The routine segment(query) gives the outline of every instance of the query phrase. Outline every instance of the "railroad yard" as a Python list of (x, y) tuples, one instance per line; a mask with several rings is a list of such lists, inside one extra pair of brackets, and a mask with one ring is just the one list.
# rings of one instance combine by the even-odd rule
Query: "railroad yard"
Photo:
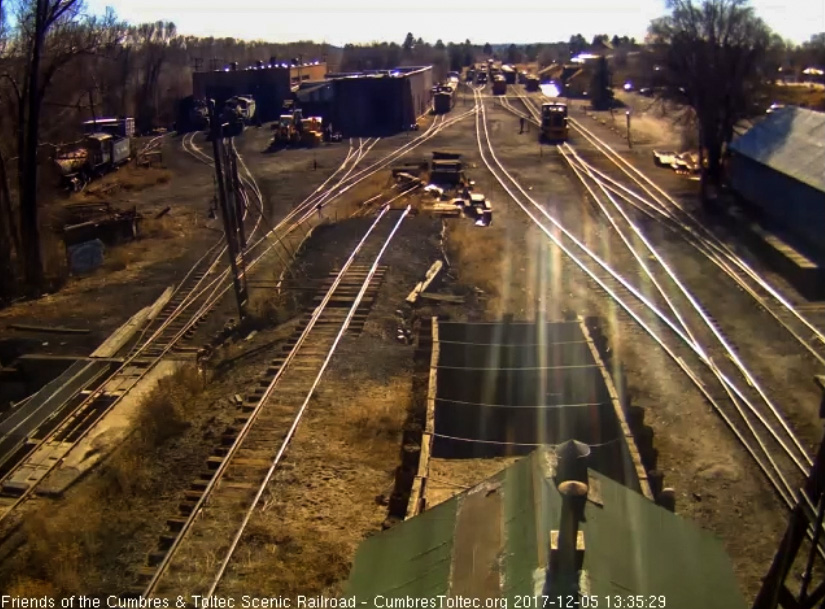
[[(140, 238), (118, 246), (94, 274), (74, 279), (60, 292), (0, 309), (0, 324), (79, 328), (75, 334), (32, 333), (31, 352), (45, 359), (96, 352), (69, 365), (54, 391), (67, 403), (52, 418), (40, 392), (2, 413), (4, 449), (0, 499), (0, 589), (11, 596), (311, 596), (343, 595), (360, 545), (428, 512), (492, 477), (549, 440), (509, 419), (500, 432), (467, 416), (464, 438), (440, 432), (438, 386), (470, 370), (512, 370), (495, 357), (466, 367), (435, 359), (454, 343), (444, 326), (564, 322), (583, 327), (584, 337), (556, 341), (588, 343), (586, 367), (576, 358), (533, 364), (550, 376), (543, 392), (577, 415), (552, 384), (563, 367), (600, 369), (617, 416), (616, 431), (635, 481), (626, 486), (722, 541), (741, 597), (751, 604), (771, 564), (821, 440), (823, 389), (813, 381), (825, 365), (825, 303), (803, 297), (785, 277), (766, 264), (729, 218), (699, 204), (697, 179), (654, 166), (651, 144), (631, 146), (609, 113), (570, 103), (567, 141), (539, 143), (545, 94), (511, 83), (502, 96), (475, 82), (460, 82), (447, 112), (420, 115), (416, 130), (377, 137), (347, 137), (310, 148), (270, 149), (273, 133), (268, 122), (220, 140), (239, 177), (232, 190), (245, 247), (239, 256), (228, 255), (221, 209), (216, 213), (213, 143), (202, 130), (156, 136), (165, 172), (155, 183), (108, 193), (110, 203), (145, 215)], [(487, 213), (438, 203), (429, 191), (433, 152), (460, 158), (464, 176), (487, 201)], [(495, 454), (456, 459), (431, 448), (432, 440), (493, 446)], [(246, 313), (239, 315), (229, 260), (243, 268)], [(476, 402), (478, 421), (497, 420), (488, 412), (520, 406)], [(680, 133), (658, 133), (656, 143), (681, 149)], [(519, 351), (553, 340), (538, 331)]]

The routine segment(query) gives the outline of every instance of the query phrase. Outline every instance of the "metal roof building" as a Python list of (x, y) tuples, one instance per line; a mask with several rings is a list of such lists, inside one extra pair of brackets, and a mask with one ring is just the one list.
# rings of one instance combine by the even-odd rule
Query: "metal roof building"
[(327, 75), (333, 82), (333, 104), (331, 120), (334, 126), (346, 136), (391, 134), (406, 129), (431, 108), (432, 66), (420, 66)]
[(291, 96), (292, 87), (307, 81), (316, 81), (324, 78), (328, 67), (324, 62), (315, 62), (295, 65), (291, 63), (263, 63), (239, 69), (234, 66), (219, 70), (197, 72), (193, 73), (193, 94), (196, 99), (213, 98), (219, 104), (234, 96), (241, 95), (252, 95), (256, 101), (257, 111), (263, 120), (274, 120), (280, 115), (283, 102)]
[[(588, 470), (586, 503), (578, 508), (575, 527), (571, 533), (568, 496), (563, 498), (557, 487), (557, 453), (542, 447), (499, 474), (441, 504), (364, 541), (358, 549), (345, 593), (366, 607), (414, 606), (399, 604), (403, 599), (426, 600), (442, 595), (478, 599), (500, 599), (497, 605), (482, 600), (477, 606), (535, 607), (543, 604), (524, 603), (524, 598), (548, 595), (553, 600), (560, 580), (561, 550), (566, 547), (568, 573), (576, 573), (580, 595), (599, 602), (579, 605), (559, 603), (552, 606), (627, 607), (629, 597), (645, 598), (643, 606), (665, 606), (671, 609), (744, 609), (745, 605), (730, 562), (718, 540), (685, 520), (593, 470)], [(567, 539), (577, 538), (576, 549), (560, 535), (567, 530)]]
[(786, 107), (773, 112), (731, 143), (730, 180), (732, 188), (745, 200), (756, 207), (773, 223), (783, 229), (803, 247), (825, 254), (825, 156), (825, 113), (794, 107)]

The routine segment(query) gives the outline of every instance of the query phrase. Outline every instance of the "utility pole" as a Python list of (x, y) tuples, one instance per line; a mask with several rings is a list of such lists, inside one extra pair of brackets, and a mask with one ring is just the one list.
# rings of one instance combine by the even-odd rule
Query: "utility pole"
[(237, 195), (241, 192), (242, 186), (239, 178), (237, 162), (237, 155), (236, 151), (233, 147), (228, 158), (232, 175), (232, 189), (229, 194), (234, 203), (230, 208), (233, 212), (233, 220), (236, 230), (240, 247), (242, 253), (246, 248), (246, 238), (243, 224), (244, 210), (243, 198)]
[(626, 114), (626, 119), (627, 137), (628, 147), (632, 149), (631, 134), (631, 111), (627, 109)]
[(240, 322), (246, 317), (246, 308), (248, 299), (242, 241), (239, 234), (238, 225), (242, 224), (242, 216), (238, 217), (228, 200), (226, 177), (223, 170), (225, 151), (223, 144), (223, 126), (219, 121), (214, 100), (209, 99), (209, 106), (211, 131), (218, 197), (223, 221), (233, 280)]
[[(820, 605), (825, 597), (825, 582), (821, 575), (822, 560), (816, 569), (816, 558), (822, 556), (823, 522), (825, 518), (825, 436), (821, 442), (808, 478), (798, 493), (785, 534), (753, 605), (753, 609), (811, 609)], [(823, 392), (819, 415), (825, 419), (825, 376), (816, 376), (815, 381)], [(804, 564), (801, 576), (797, 578), (798, 568)], [(807, 549), (802, 547), (807, 537)]]

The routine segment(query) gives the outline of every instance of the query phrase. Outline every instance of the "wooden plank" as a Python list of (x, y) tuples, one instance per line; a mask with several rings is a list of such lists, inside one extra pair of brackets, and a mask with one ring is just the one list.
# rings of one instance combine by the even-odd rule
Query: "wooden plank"
[(423, 282), (419, 282), (406, 299), (407, 303), (414, 304), (419, 296), (427, 289), (436, 277), (443, 267), (443, 261), (438, 260), (432, 264), (425, 275), (425, 278)]
[(463, 304), (465, 301), (464, 297), (454, 295), (444, 294), (430, 294), (422, 293), (419, 298), (436, 301), (446, 302), (458, 304)]
[(584, 318), (579, 316), (578, 320), (581, 330), (604, 381), (616, 416), (619, 423), (638, 478), (642, 494), (653, 502), (654, 499), (645, 469), (642, 464), (640, 454), (634, 437), (629, 427), (620, 401), (611, 377), (604, 364), (584, 322)]
[(68, 334), (86, 334), (90, 333), (90, 329), (76, 328), (71, 328), (56, 326), (43, 326), (27, 324), (12, 324), (8, 326), (11, 329), (43, 333)]
[(169, 285), (153, 304), (140, 310), (116, 330), (96, 349), (92, 352), (91, 357), (96, 358), (106, 358), (113, 357), (134, 335), (140, 327), (147, 322), (155, 318), (162, 309), (167, 305), (171, 298), (174, 291), (173, 287)]
[(438, 322), (437, 317), (432, 317), (432, 340), (431, 363), (428, 391), (426, 420), (425, 431), (430, 434), (434, 433), (434, 415), (437, 390), (437, 374), (438, 364), (440, 357), (440, 346), (438, 340)]
[(426, 486), (426, 481), (429, 471), (429, 463), (434, 431), (434, 413), (437, 385), (437, 366), (439, 359), (438, 326), (437, 317), (432, 317), (432, 346), (428, 389), (427, 406), (425, 429), (422, 435), (417, 475), (414, 481), (408, 503), (408, 508), (405, 520), (420, 514), (422, 501)]

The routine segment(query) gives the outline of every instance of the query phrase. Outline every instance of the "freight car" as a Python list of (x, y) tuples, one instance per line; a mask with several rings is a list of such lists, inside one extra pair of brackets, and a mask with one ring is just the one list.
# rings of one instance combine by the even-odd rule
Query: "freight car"
[(540, 82), (539, 77), (532, 75), (526, 77), (525, 87), (527, 92), (536, 92), (540, 90)]
[(134, 118), (99, 118), (84, 122), (82, 125), (83, 133), (87, 135), (95, 133), (106, 133), (118, 137), (134, 137), (135, 133), (135, 123)]
[(88, 182), (109, 172), (129, 161), (131, 154), (131, 140), (127, 137), (121, 137), (107, 133), (93, 133), (87, 135), (80, 146), (58, 151), (55, 160), (64, 186), (69, 189), (75, 191), (82, 189)]
[(504, 77), (500, 75), (493, 76), (493, 95), (502, 95), (506, 94), (507, 87), (507, 83)]
[(488, 80), (486, 72), (478, 72), (477, 75), (477, 84), (480, 85), (486, 85)]

